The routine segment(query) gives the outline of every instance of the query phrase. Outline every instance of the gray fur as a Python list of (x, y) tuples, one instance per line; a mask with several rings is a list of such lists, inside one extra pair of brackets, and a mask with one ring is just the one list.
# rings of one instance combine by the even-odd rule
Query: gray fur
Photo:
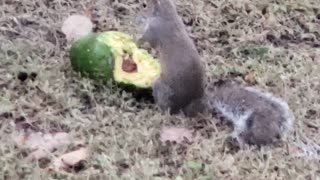
[(183, 23), (177, 12), (175, 4), (170, 0), (149, 0), (148, 2), (146, 11), (136, 17), (136, 23), (143, 29), (143, 35), (138, 43), (147, 42), (160, 53), (159, 57), (162, 70), (162, 73), (153, 86), (153, 95), (159, 107), (163, 110), (168, 110), (172, 113), (184, 112), (187, 116), (193, 116), (197, 114), (193, 107), (200, 107), (204, 105), (201, 101), (204, 95), (204, 71), (200, 56), (199, 55), (194, 44), (186, 31)]
[(261, 145), (265, 145), (279, 142), (286, 133), (292, 129), (292, 125), (294, 118), (287, 103), (280, 98), (276, 97), (270, 93), (261, 91), (253, 87), (246, 87), (231, 81), (227, 81), (210, 89), (210, 94), (211, 98), (208, 102), (209, 109), (218, 111), (229, 121), (233, 123), (235, 131), (233, 134), (242, 142), (249, 144)]
[(181, 19), (178, 14), (174, 3), (170, 0), (149, 0), (146, 11), (137, 16), (136, 21), (137, 25), (141, 27), (143, 31), (143, 36), (137, 43), (147, 42), (155, 49), (159, 52), (159, 56), (162, 72), (160, 76), (155, 82), (152, 88), (155, 101), (162, 110), (168, 110), (172, 113), (184, 112), (187, 116), (194, 116), (198, 113), (208, 112), (208, 110), (215, 110), (224, 115), (227, 119), (233, 123), (235, 127), (234, 135), (242, 143), (262, 145), (276, 142), (287, 131), (291, 129), (293, 117), (288, 106), (284, 101), (269, 94), (250, 87), (244, 87), (232, 82), (225, 82), (214, 87), (212, 91), (205, 92), (204, 81), (204, 71), (201, 59), (194, 44), (188, 34)]

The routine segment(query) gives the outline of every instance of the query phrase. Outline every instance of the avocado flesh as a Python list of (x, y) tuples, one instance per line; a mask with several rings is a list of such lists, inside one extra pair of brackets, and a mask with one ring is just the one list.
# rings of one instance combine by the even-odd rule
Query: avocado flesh
[[(107, 31), (109, 32), (102, 33), (98, 36), (97, 40), (104, 43), (111, 47), (111, 50), (114, 56), (114, 60), (113, 79), (118, 83), (132, 85), (136, 87), (143, 88), (150, 88), (155, 79), (159, 76), (161, 71), (160, 64), (157, 60), (150, 55), (147, 51), (143, 49), (139, 49), (134, 42), (131, 37), (126, 34), (120, 32), (112, 31)], [(136, 72), (127, 72), (123, 70), (122, 66), (124, 57), (130, 55), (131, 58), (137, 66)]]

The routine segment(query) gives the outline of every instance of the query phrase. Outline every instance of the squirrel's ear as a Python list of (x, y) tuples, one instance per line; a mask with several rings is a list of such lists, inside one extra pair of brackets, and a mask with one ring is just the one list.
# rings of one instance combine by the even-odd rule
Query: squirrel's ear
[(156, 6), (160, 6), (160, 0), (149, 0), (149, 3), (151, 3)]

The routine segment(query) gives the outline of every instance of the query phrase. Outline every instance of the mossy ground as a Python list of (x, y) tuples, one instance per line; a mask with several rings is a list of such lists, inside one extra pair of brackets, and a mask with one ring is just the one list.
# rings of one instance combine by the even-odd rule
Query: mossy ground
[[(142, 6), (142, 2), (134, 0), (97, 0), (90, 4), (84, 0), (73, 1), (43, 0), (5, 0), (0, 2), (0, 114), (0, 179), (59, 179), (63, 178), (84, 179), (244, 179), (320, 179), (319, 147), (320, 131), (320, 6), (318, 0), (284, 0), (280, 1), (272, 0), (205, 0), (201, 1), (177, 0), (180, 13), (205, 62), (209, 80), (226, 77), (242, 78), (251, 72), (255, 72), (256, 86), (260, 87), (276, 94), (287, 101), (292, 109), (296, 118), (294, 124), (295, 131), (290, 137), (289, 145), (276, 148), (249, 149), (244, 151), (231, 152), (224, 145), (231, 128), (223, 124), (215, 117), (209, 117), (190, 119), (178, 115), (170, 116), (160, 113), (152, 103), (137, 101), (128, 94), (116, 88), (95, 87), (90, 80), (77, 77), (71, 69), (67, 53), (70, 46), (60, 30), (63, 20), (70, 14), (83, 13), (86, 6), (91, 6), (95, 15), (96, 31), (117, 30), (136, 34), (131, 19)], [(49, 175), (37, 163), (29, 163), (23, 160), (24, 153), (15, 147), (11, 138), (13, 129), (11, 121), (24, 120), (42, 130), (66, 131), (74, 137), (84, 140), (92, 150), (92, 155), (82, 171), (77, 173), (65, 174), (54, 173)], [(195, 128), (200, 138), (194, 144), (187, 146), (164, 146), (160, 144), (158, 136), (160, 128), (165, 125), (174, 125)], [(296, 157), (289, 147), (294, 143), (312, 154)], [(23, 83), (17, 77), (20, 71), (30, 74)], [(27, 76), (20, 73), (20, 79)]]

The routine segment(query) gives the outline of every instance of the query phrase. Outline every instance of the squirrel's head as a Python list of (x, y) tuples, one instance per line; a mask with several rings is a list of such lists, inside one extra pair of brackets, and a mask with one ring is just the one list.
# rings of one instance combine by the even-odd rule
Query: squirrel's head
[(148, 12), (151, 13), (148, 15), (155, 16), (167, 17), (171, 17), (173, 16), (172, 14), (176, 12), (176, 6), (173, 0), (148, 0), (147, 3), (146, 7)]
[(146, 29), (154, 24), (159, 24), (158, 22), (152, 23), (156, 20), (159, 21), (166, 20), (170, 20), (176, 17), (177, 17), (176, 5), (175, 4), (172, 0), (147, 0), (147, 3), (143, 10), (139, 13), (135, 19), (135, 23), (139, 26), (145, 27), (144, 28), (145, 32), (147, 30)]
[(176, 8), (176, 6), (172, 0), (147, 0), (147, 3), (144, 9), (139, 13), (138, 14), (135, 19), (135, 23), (143, 32), (145, 39), (146, 40), (150, 42), (148, 43), (155, 43), (159, 41), (163, 38), (170, 35), (175, 27), (177, 22), (181, 21), (179, 18)]

